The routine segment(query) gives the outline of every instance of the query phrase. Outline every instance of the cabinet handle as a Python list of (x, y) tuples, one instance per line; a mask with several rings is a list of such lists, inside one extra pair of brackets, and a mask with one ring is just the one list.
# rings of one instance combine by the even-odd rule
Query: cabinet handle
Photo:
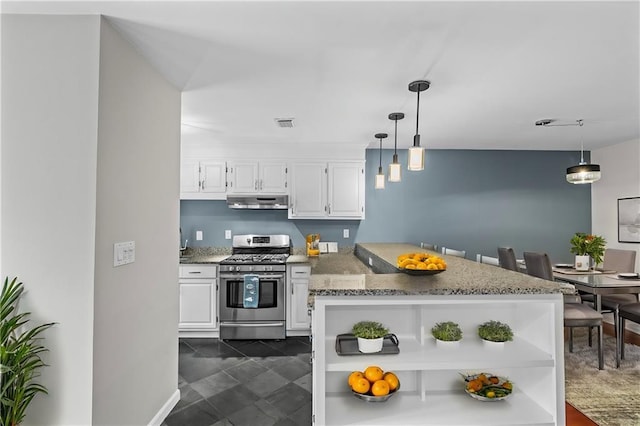
[(258, 181), (257, 178), (254, 182), (254, 190), (258, 190)]
[(331, 206), (329, 203), (328, 208), (328, 214), (331, 214)]
[(262, 192), (263, 188), (263, 181), (264, 180), (260, 179), (260, 189)]
[(190, 271), (187, 273), (192, 274), (201, 274), (201, 271)]
[(292, 282), (291, 285), (291, 295), (294, 295), (294, 286)]
[(204, 190), (205, 188), (205, 180), (202, 181), (201, 189)]

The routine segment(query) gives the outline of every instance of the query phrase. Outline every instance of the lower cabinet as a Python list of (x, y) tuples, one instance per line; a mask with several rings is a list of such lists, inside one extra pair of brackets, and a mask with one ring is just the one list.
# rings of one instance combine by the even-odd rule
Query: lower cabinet
[(303, 264), (289, 265), (287, 269), (287, 275), (288, 293), (286, 310), (287, 312), (287, 325), (286, 327), (288, 335), (308, 335), (310, 332), (310, 319), (308, 305), (308, 289), (311, 272), (311, 265)]
[[(557, 294), (539, 295), (413, 296), (315, 296), (312, 312), (313, 380), (313, 421), (315, 425), (505, 425), (564, 425), (564, 360), (562, 295)], [(336, 352), (336, 335), (350, 331), (353, 324), (362, 320), (380, 321), (399, 337), (399, 354), (367, 354), (344, 356)], [(354, 397), (347, 383), (349, 374), (377, 364), (383, 371), (393, 371), (400, 379), (400, 389), (385, 402), (370, 403)], [(512, 395), (505, 401), (479, 401), (466, 394), (462, 374), (482, 373), (490, 373), (508, 378), (514, 386)], [(477, 326), (490, 319), (508, 323), (514, 332), (514, 340), (499, 348), (484, 346), (477, 334)], [(462, 327), (463, 337), (456, 347), (444, 347), (437, 345), (430, 332), (432, 326), (443, 321), (454, 321)]]
[(180, 298), (179, 331), (196, 330), (214, 330), (218, 329), (217, 314), (217, 265), (185, 265), (179, 267), (179, 284)]

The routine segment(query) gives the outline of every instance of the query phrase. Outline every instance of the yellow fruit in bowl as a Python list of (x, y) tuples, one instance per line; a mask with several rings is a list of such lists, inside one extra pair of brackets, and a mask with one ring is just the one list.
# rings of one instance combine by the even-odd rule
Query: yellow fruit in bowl
[(390, 390), (389, 384), (386, 380), (381, 379), (376, 381), (371, 385), (371, 391), (372, 395), (377, 396), (384, 396), (389, 394)]
[(399, 388), (399, 380), (397, 376), (394, 373), (390, 372), (385, 372), (383, 376), (383, 380), (384, 380), (388, 383), (389, 387), (389, 391), (392, 392)]
[(383, 378), (383, 370), (378, 366), (370, 366), (365, 369), (364, 374), (365, 378), (370, 382), (373, 383)]

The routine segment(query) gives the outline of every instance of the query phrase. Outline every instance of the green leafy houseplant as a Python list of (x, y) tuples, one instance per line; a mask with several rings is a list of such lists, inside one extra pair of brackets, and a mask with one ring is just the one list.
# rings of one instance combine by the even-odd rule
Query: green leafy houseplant
[(570, 252), (579, 256), (588, 255), (593, 259), (595, 265), (602, 263), (606, 241), (603, 237), (584, 233), (575, 233), (570, 241), (571, 245)]
[(38, 393), (48, 393), (46, 388), (35, 381), (39, 374), (40, 368), (46, 365), (41, 358), (41, 354), (48, 351), (41, 343), (40, 334), (55, 323), (46, 323), (30, 328), (29, 323), (30, 312), (17, 313), (17, 306), (24, 291), (23, 284), (15, 278), (10, 282), (6, 277), (0, 296), (0, 369), (1, 376), (0, 413), (0, 426), (16, 426), (22, 422), (26, 414), (27, 407)]
[(462, 339), (462, 332), (458, 324), (450, 321), (446, 322), (437, 323), (432, 327), (431, 332), (434, 338), (438, 340), (445, 341), (458, 341)]
[(352, 334), (357, 337), (367, 339), (375, 339), (384, 337), (389, 334), (389, 330), (380, 323), (373, 321), (361, 321), (353, 325), (352, 330)]
[(513, 333), (509, 325), (501, 322), (492, 320), (481, 324), (478, 328), (478, 333), (479, 337), (485, 340), (496, 342), (504, 342), (513, 340)]

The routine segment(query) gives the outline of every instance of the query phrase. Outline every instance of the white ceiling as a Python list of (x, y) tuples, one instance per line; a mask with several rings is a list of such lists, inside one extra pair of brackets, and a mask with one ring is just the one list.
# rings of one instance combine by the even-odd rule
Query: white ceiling
[[(408, 91), (408, 82), (426, 78), (433, 85), (420, 96), (420, 132), (426, 148), (455, 149), (512, 149), (579, 150), (581, 141), (588, 150), (640, 138), (639, 1), (613, 2), (420, 1), (330, 2), (293, 1), (105, 2), (2, 2), (2, 13), (104, 14), (174, 85), (183, 90), (183, 139), (215, 144), (293, 143), (298, 144), (349, 144), (378, 147), (374, 134), (382, 131), (391, 134), (384, 147), (393, 147), (393, 122), (388, 119), (389, 112), (402, 111), (407, 117), (398, 123), (398, 146), (404, 148), (411, 144), (416, 124), (416, 94)], [(547, 118), (566, 125), (583, 118), (585, 126), (536, 127), (534, 121)], [(274, 118), (295, 118), (294, 129), (277, 128)]]

